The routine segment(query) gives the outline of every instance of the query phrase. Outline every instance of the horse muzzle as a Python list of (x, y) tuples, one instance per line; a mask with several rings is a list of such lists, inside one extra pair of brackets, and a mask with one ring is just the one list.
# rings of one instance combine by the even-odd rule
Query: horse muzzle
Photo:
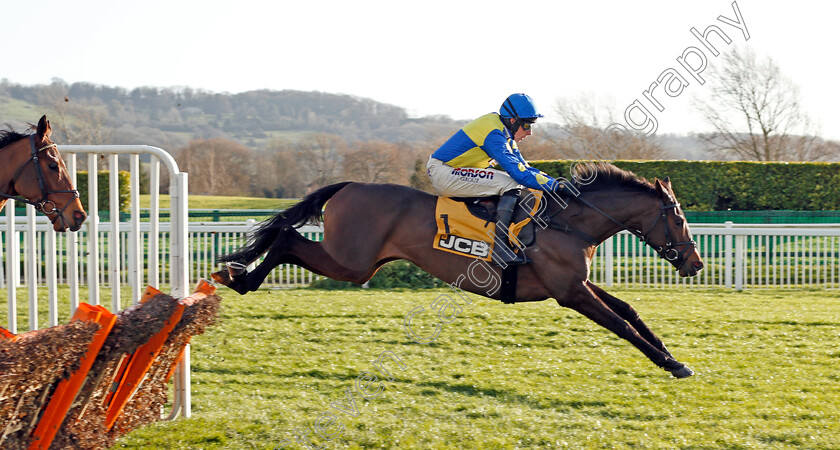
[(84, 221), (86, 220), (87, 216), (85, 212), (80, 210), (77, 210), (72, 213), (73, 218), (70, 225), (69, 229), (74, 232), (80, 229)]
[(679, 275), (682, 277), (692, 277), (698, 274), (704, 267), (704, 263), (699, 259), (689, 258), (679, 269)]
[(79, 230), (84, 222), (87, 218), (87, 214), (83, 210), (77, 209), (70, 212), (62, 212), (58, 214), (53, 218), (51, 220), (53, 224), (53, 229), (57, 232), (64, 232), (68, 231), (75, 232)]

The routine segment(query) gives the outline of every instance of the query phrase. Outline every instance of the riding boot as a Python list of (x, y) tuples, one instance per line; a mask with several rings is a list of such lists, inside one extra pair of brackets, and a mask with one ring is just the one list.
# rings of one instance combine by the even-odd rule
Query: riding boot
[(505, 192), (501, 197), (498, 203), (496, 214), (496, 233), (494, 241), (494, 250), (492, 258), (494, 263), (503, 267), (510, 265), (524, 264), (528, 262), (523, 250), (511, 245), (508, 238), (508, 231), (512, 221), (514, 210), (520, 192), (519, 188)]

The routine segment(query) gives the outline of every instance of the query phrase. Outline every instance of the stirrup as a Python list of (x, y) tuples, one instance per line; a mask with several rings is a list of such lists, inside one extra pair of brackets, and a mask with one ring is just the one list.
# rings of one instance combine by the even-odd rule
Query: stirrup
[(500, 266), (504, 267), (508, 265), (519, 265), (531, 262), (527, 257), (523, 249), (519, 249), (519, 251), (515, 253), (513, 246), (510, 246), (500, 238), (496, 237), (494, 248), (491, 257), (492, 262)]
[(520, 251), (512, 256), (507, 252), (502, 252), (494, 253), (491, 258), (494, 263), (500, 266), (515, 265), (519, 265), (526, 264), (532, 261), (525, 256), (524, 251)]

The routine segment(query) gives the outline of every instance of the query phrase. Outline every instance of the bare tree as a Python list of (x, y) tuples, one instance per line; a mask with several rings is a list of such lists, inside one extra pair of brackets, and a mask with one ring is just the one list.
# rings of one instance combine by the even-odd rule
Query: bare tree
[(189, 185), (190, 193), (210, 195), (246, 195), (252, 191), (252, 151), (248, 148), (234, 142), (221, 138), (213, 138), (202, 140), (193, 140), (176, 152), (176, 160), (182, 169), (190, 174)]
[(377, 183), (405, 183), (411, 168), (412, 159), (410, 154), (400, 145), (383, 141), (364, 141), (352, 145), (343, 157), (343, 178), (352, 181), (357, 181)]
[(296, 144), (296, 153), (301, 171), (310, 188), (316, 188), (324, 186), (336, 181), (339, 177), (343, 154), (346, 153), (347, 144), (340, 136), (322, 133), (314, 135), (311, 139)]
[(570, 98), (560, 98), (555, 105), (555, 111), (559, 116), (564, 129), (560, 136), (553, 139), (561, 156), (570, 159), (663, 159), (670, 156), (658, 141), (657, 136), (650, 136), (638, 131), (617, 132), (609, 126), (620, 121), (614, 119), (614, 101), (589, 93)]
[(735, 49), (722, 55), (717, 65), (711, 68), (708, 75), (710, 93), (707, 99), (695, 99), (695, 104), (715, 132), (700, 134), (700, 138), (708, 144), (711, 150), (721, 155), (745, 160), (774, 161), (794, 160), (813, 161), (826, 159), (832, 155), (836, 156), (837, 144), (825, 141), (816, 135), (815, 128), (802, 108), (798, 86), (789, 78), (783, 75), (779, 67), (770, 57), (759, 59), (751, 49)]
[(259, 157), (259, 161), (256, 165), (256, 178), (257, 192), (268, 197), (283, 198), (299, 197), (305, 194), (308, 182), (305, 181), (305, 176), (300, 166), (306, 163), (297, 157), (297, 145), (285, 139), (275, 139), (270, 141)]
[(54, 80), (39, 93), (39, 103), (52, 109), (56, 119), (51, 121), (56, 139), (60, 142), (67, 144), (87, 144), (96, 145), (113, 143), (114, 129), (108, 122), (107, 107), (103, 104), (95, 104), (83, 103), (70, 98), (68, 86), (62, 81)]

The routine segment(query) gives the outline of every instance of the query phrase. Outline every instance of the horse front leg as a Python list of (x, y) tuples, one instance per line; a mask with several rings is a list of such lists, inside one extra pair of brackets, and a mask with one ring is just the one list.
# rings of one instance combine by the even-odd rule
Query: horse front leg
[(628, 323), (646, 340), (655, 347), (673, 358), (673, 356), (668, 350), (662, 341), (649, 328), (642, 320), (639, 314), (632, 306), (608, 293), (590, 281), (587, 281), (587, 286), (612, 310)]
[(580, 288), (571, 293), (562, 301), (557, 298), (558, 304), (575, 310), (591, 320), (631, 343), (650, 359), (656, 365), (670, 372), (675, 378), (683, 378), (693, 375), (693, 371), (685, 365), (677, 361), (668, 353), (654, 346), (637, 331), (634, 327), (607, 305), (587, 284), (583, 283)]

